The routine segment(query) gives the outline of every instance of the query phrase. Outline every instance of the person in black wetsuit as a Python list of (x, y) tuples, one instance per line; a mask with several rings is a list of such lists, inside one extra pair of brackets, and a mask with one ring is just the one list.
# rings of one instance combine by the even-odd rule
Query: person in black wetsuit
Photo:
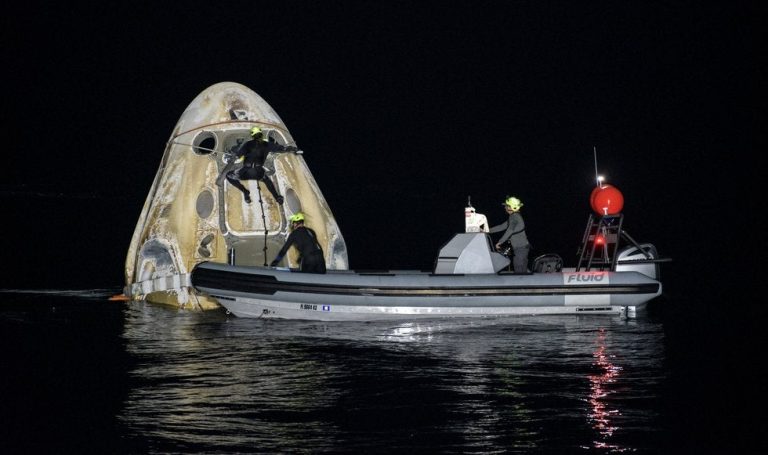
[(310, 228), (304, 226), (304, 213), (298, 212), (290, 217), (292, 231), (281, 249), (270, 265), (274, 268), (281, 261), (291, 246), (295, 246), (299, 252), (299, 271), (309, 273), (326, 273), (326, 268), (324, 256), (322, 249), (318, 242), (316, 233)]
[(530, 246), (525, 230), (525, 224), (522, 216), (519, 212), (523, 204), (517, 197), (509, 197), (502, 203), (508, 215), (507, 221), (489, 229), (489, 233), (494, 233), (504, 231), (504, 233), (496, 244), (496, 249), (500, 250), (502, 246), (505, 242), (509, 241), (513, 252), (513, 256), (512, 260), (514, 273), (528, 273), (528, 257)]
[(240, 169), (231, 170), (226, 173), (226, 180), (241, 191), (244, 195), (244, 199), (246, 203), (251, 203), (250, 191), (240, 182), (244, 180), (259, 180), (263, 181), (272, 195), (279, 204), (283, 204), (284, 197), (278, 193), (272, 181), (266, 174), (264, 167), (264, 163), (269, 152), (287, 152), (291, 151), (295, 152), (299, 149), (295, 147), (282, 146), (272, 141), (268, 141), (260, 127), (256, 126), (251, 129), (251, 135), (252, 139), (242, 144), (235, 153), (236, 160), (242, 160), (243, 165)]

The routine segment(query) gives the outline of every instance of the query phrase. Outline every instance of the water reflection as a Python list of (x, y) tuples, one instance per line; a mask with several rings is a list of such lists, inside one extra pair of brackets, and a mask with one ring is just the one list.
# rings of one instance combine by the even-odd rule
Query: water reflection
[[(412, 322), (340, 323), (242, 319), (219, 312), (191, 313), (145, 304), (132, 304), (127, 311), (124, 335), (127, 352), (133, 357), (132, 384), (121, 417), (128, 440), (141, 441), (141, 450), (178, 452), (363, 451), (386, 446), (414, 451), (487, 452), (588, 449), (607, 452), (642, 449), (645, 429), (657, 427), (651, 403), (659, 394), (662, 354), (660, 325), (650, 322), (632, 323), (609, 317), (538, 317), (440, 320)], [(584, 427), (586, 401), (588, 426)]]
[(611, 385), (616, 382), (623, 368), (612, 363), (611, 358), (614, 357), (607, 352), (605, 340), (607, 331), (601, 327), (597, 332), (596, 348), (593, 354), (595, 366), (599, 369), (599, 374), (589, 375), (590, 386), (589, 401), (591, 408), (589, 419), (594, 429), (598, 431), (601, 440), (594, 441), (594, 448), (620, 450), (619, 446), (606, 442), (618, 428), (613, 422), (613, 416), (620, 415), (620, 411), (616, 409), (610, 409), (607, 397), (613, 393)]

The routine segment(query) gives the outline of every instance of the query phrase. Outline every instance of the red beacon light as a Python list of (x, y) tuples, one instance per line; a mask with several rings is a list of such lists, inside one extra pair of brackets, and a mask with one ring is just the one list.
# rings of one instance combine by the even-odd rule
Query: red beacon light
[(604, 245), (606, 242), (606, 240), (604, 236), (599, 234), (600, 235), (595, 236), (595, 237), (594, 241), (595, 245)]
[(614, 215), (620, 214), (623, 208), (624, 199), (620, 190), (612, 185), (606, 184), (602, 184), (594, 188), (590, 196), (590, 206), (599, 216)]

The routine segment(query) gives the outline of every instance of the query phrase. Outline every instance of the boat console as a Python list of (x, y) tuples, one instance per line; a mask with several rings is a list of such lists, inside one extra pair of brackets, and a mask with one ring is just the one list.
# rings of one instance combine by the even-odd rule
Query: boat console
[(434, 268), (434, 274), (478, 274), (497, 273), (509, 265), (510, 259), (494, 250), (489, 235), (483, 232), (458, 233), (440, 249)]

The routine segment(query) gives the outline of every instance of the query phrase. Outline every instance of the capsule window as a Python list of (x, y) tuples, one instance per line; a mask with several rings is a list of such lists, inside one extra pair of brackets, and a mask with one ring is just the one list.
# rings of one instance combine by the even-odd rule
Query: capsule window
[(202, 131), (196, 135), (193, 141), (193, 150), (195, 154), (202, 155), (207, 155), (211, 153), (216, 151), (217, 141), (216, 135), (209, 131)]
[(214, 205), (214, 201), (213, 194), (207, 190), (203, 190), (198, 196), (196, 202), (196, 211), (199, 217), (203, 219), (208, 218), (211, 214), (213, 210)]

